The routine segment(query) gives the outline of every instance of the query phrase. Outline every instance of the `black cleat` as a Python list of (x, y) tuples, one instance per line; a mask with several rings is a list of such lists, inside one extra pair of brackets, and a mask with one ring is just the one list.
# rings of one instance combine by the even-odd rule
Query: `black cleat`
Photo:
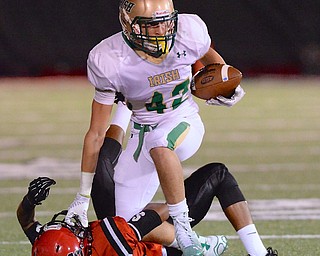
[[(270, 247), (267, 248), (267, 252), (266, 256), (278, 256), (278, 251), (276, 250), (274, 250)], [(250, 255), (251, 254), (247, 255), (250, 256)]]
[(278, 256), (278, 254), (277, 250), (274, 250), (270, 247), (268, 247), (267, 250), (268, 254), (267, 252), (266, 256)]

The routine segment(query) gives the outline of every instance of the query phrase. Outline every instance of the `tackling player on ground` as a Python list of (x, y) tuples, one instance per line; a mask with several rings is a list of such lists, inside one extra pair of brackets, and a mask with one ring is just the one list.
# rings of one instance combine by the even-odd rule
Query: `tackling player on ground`
[[(151, 240), (155, 238), (149, 232), (168, 218), (168, 210), (166, 204), (150, 204), (141, 212), (127, 222), (121, 217), (105, 217), (102, 221), (92, 221), (87, 229), (83, 227), (76, 215), (73, 220), (73, 227), (62, 221), (58, 221), (58, 215), (54, 216), (52, 220), (43, 226), (35, 219), (35, 207), (41, 204), (49, 194), (50, 186), (54, 185), (55, 181), (46, 177), (40, 177), (29, 183), (28, 193), (24, 197), (17, 210), (17, 216), (20, 224), (32, 245), (32, 256), (51, 256), (55, 255), (66, 256), (93, 256), (98, 255), (102, 256), (117, 255), (163, 255), (174, 256), (181, 255), (180, 251), (170, 248), (165, 248), (152, 242), (162, 242)], [(190, 214), (194, 219), (192, 227), (203, 219), (210, 207), (214, 198), (217, 197), (224, 212), (236, 230), (242, 230), (249, 225), (253, 225), (251, 217), (244, 198), (236, 181), (226, 167), (220, 163), (211, 163), (200, 168), (185, 180), (186, 196), (189, 204)], [(205, 250), (204, 256), (217, 256), (223, 254), (227, 246), (224, 236), (212, 236), (207, 238), (199, 236), (202, 245)], [(277, 252), (270, 248), (266, 249), (264, 254), (259, 253), (252, 248), (250, 256), (278, 256)], [(165, 234), (171, 242), (174, 238), (174, 230), (169, 228)], [(257, 247), (257, 243), (251, 243), (251, 247)], [(59, 213), (64, 215), (67, 211)]]
[[(159, 225), (164, 221), (168, 219), (168, 209), (166, 204), (156, 203), (149, 204), (143, 211), (136, 215), (127, 222), (122, 217), (113, 217), (109, 216), (97, 221), (90, 222), (88, 228), (83, 227), (77, 216), (72, 217), (73, 225), (70, 225), (62, 219), (67, 211), (62, 211), (54, 216), (47, 224), (41, 225), (35, 218), (35, 207), (40, 204), (46, 199), (49, 194), (50, 187), (55, 184), (54, 180), (47, 177), (40, 177), (29, 183), (28, 192), (24, 197), (17, 210), (17, 216), (21, 226), (32, 245), (32, 256), (94, 256), (129, 255), (142, 256), (146, 255), (153, 256), (173, 256), (182, 255), (178, 249), (166, 248), (155, 242), (154, 237), (147, 234)], [(194, 175), (186, 180), (186, 187), (192, 186), (189, 190), (192, 194), (189, 201), (193, 203), (189, 207), (194, 213), (199, 206), (208, 206), (204, 208), (209, 209), (209, 205), (216, 190), (211, 190), (209, 186), (204, 196), (203, 189), (199, 190), (194, 188), (205, 186), (209, 179), (204, 179), (204, 175), (208, 174), (208, 172), (200, 169), (198, 176), (196, 171)], [(223, 254), (227, 247), (227, 239), (223, 236), (214, 236), (206, 237), (198, 236), (204, 249), (204, 255), (209, 256), (218, 256)], [(196, 215), (195, 226), (205, 215), (206, 211), (199, 211)], [(168, 231), (166, 240), (171, 239), (170, 244), (174, 239), (174, 232)], [(196, 200), (200, 195), (205, 197), (203, 202)], [(212, 175), (215, 171), (215, 165), (211, 165)], [(218, 167), (216, 170), (218, 176)]]

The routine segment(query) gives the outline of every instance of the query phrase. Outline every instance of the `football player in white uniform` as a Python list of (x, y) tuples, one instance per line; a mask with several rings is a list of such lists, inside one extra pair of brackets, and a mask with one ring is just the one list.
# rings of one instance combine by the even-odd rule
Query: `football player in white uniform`
[[(131, 120), (132, 125), (130, 138), (125, 151), (121, 155), (115, 170), (115, 198), (116, 214), (128, 220), (146, 206), (152, 199), (160, 183), (169, 209), (169, 213), (173, 220), (178, 244), (184, 255), (203, 255), (199, 240), (191, 228), (188, 215), (188, 207), (186, 202), (181, 162), (192, 156), (199, 149), (204, 133), (204, 127), (198, 112), (198, 107), (192, 98), (190, 89), (191, 65), (200, 59), (204, 65), (215, 63), (225, 63), (222, 57), (210, 47), (211, 40), (204, 22), (196, 15), (177, 13), (173, 6), (172, 0), (121, 0), (119, 8), (119, 16), (123, 31), (107, 38), (92, 49), (88, 58), (88, 79), (95, 87), (90, 126), (84, 140), (81, 170), (80, 190), (74, 201), (70, 206), (66, 218), (67, 223), (74, 214), (78, 214), (84, 226), (88, 225), (87, 214), (93, 177), (99, 153), (108, 126), (116, 91), (121, 92), (127, 100), (127, 105), (132, 112)], [(227, 107), (237, 102), (244, 94), (241, 86), (234, 96), (226, 101)]]

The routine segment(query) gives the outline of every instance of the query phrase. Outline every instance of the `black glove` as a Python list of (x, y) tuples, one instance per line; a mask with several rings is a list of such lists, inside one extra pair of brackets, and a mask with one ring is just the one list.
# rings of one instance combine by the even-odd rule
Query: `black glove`
[(56, 183), (53, 179), (46, 177), (37, 177), (39, 178), (35, 179), (31, 182), (30, 183), (28, 188), (28, 192), (26, 196), (31, 205), (40, 205), (42, 201), (46, 199), (49, 194), (50, 187), (51, 185), (55, 185)]
[(120, 92), (116, 92), (115, 97), (114, 103), (118, 104), (119, 100), (121, 102), (125, 102), (125, 98), (123, 94)]

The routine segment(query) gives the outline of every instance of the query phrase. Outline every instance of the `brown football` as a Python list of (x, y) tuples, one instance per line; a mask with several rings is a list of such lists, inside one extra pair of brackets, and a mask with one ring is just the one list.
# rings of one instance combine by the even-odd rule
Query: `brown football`
[(225, 64), (210, 64), (200, 69), (198, 73), (196, 73), (193, 79), (191, 86), (191, 91), (193, 95), (201, 99), (207, 100), (213, 98), (215, 98), (219, 95), (221, 95), (228, 98), (232, 96), (236, 87), (240, 84), (242, 77), (242, 73), (237, 69), (229, 65)]

